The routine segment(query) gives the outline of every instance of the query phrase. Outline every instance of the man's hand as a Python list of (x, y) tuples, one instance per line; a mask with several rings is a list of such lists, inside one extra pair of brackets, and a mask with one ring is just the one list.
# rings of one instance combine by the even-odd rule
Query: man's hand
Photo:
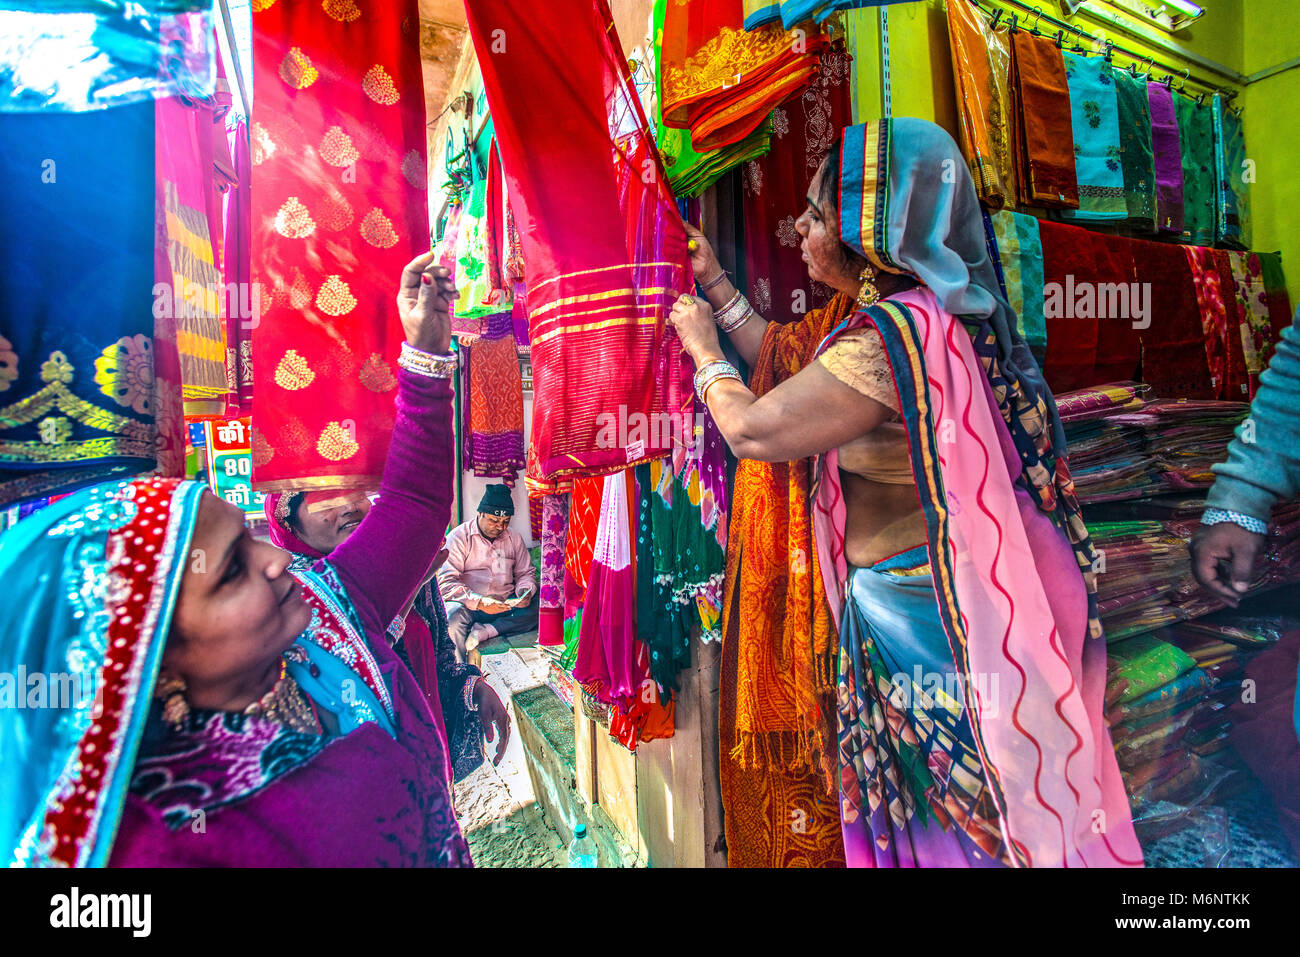
[(517, 597), (517, 607), (523, 608), (530, 605), (534, 597), (534, 592), (530, 591), (521, 592)]
[(494, 766), (499, 764), (504, 755), (510, 736), (510, 719), (508, 711), (499, 698), (485, 680), (479, 679), (476, 683), (473, 696), (478, 706), (478, 714), (483, 734), (487, 742), (496, 741), (496, 749), (492, 760)]
[(492, 614), (499, 614), (511, 611), (510, 606), (502, 602), (490, 599), (485, 599), (480, 603), (479, 610), (485, 613)]
[(1194, 535), (1190, 546), (1193, 573), (1198, 582), (1213, 594), (1235, 608), (1238, 604), (1241, 596), (1249, 587), (1255, 560), (1266, 538), (1231, 522), (1221, 522), (1210, 526), (1202, 526)]

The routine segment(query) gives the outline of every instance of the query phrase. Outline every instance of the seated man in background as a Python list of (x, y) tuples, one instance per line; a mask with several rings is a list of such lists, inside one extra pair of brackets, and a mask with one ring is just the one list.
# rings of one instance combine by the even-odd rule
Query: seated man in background
[(521, 633), (537, 629), (538, 613), (532, 600), (537, 590), (536, 577), (527, 547), (520, 535), (508, 528), (514, 510), (510, 489), (498, 483), (486, 488), (476, 517), (452, 530), (447, 538), (447, 559), (437, 573), (439, 590), (447, 608), (450, 635), (462, 661), (467, 652), (491, 637)]

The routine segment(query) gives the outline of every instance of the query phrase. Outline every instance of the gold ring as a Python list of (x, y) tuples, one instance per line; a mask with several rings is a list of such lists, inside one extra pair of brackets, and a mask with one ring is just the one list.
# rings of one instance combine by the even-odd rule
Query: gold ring
[(692, 294), (684, 293), (678, 297), (678, 301), (686, 305), (693, 305), (696, 303), (696, 299)]

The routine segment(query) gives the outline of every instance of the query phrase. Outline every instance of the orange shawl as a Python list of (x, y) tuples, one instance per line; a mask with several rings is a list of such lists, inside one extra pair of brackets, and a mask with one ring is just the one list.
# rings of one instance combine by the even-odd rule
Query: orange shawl
[[(838, 646), (813, 544), (811, 513), (812, 459), (773, 464), (742, 459), (736, 470), (727, 554), (720, 687), (720, 771), (729, 861), (732, 866), (823, 866), (844, 863), (834, 791), (838, 762), (834, 725), (835, 663)], [(760, 397), (810, 363), (822, 338), (851, 311), (852, 298), (840, 294), (824, 308), (789, 326), (770, 324), (751, 377), (750, 388)]]
[(963, 2), (948, 3), (948, 22), (960, 123), (961, 143), (979, 198), (995, 210), (1016, 202), (1016, 188), (1010, 144), (1009, 95), (1010, 51), (1008, 37), (989, 28), (978, 8)]

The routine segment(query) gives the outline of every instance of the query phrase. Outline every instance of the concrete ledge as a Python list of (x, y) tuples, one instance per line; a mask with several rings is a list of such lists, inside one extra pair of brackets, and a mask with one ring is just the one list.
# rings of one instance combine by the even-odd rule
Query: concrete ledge
[(641, 862), (600, 805), (587, 806), (578, 796), (573, 711), (544, 684), (550, 658), (534, 646), (535, 635), (525, 635), (494, 639), (469, 653), (469, 658), (497, 685), (507, 691), (517, 734), (522, 745), (533, 794), (546, 815), (547, 821), (567, 846), (578, 824), (584, 824), (597, 843), (601, 867), (638, 866)]

